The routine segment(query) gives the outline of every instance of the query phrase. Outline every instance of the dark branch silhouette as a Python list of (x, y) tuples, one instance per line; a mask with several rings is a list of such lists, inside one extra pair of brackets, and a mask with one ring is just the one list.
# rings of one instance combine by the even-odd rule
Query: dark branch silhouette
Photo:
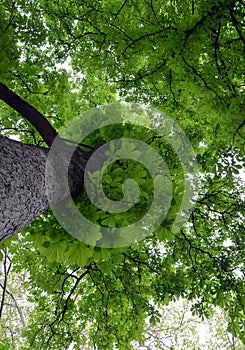
[(12, 91), (6, 86), (0, 82), (0, 97), (5, 103), (11, 107), (32, 124), (36, 129), (50, 148), (55, 138), (59, 137), (56, 131), (53, 127), (43, 115), (37, 110), (22, 99), (22, 98)]

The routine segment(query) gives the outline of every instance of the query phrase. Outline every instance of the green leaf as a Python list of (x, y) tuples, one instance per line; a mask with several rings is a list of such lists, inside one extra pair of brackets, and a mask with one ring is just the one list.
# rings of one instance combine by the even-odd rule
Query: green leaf
[(69, 247), (69, 248), (65, 255), (66, 257), (67, 262), (71, 264), (75, 264), (81, 267), (86, 266), (87, 262), (88, 264), (88, 260), (93, 254), (93, 250), (81, 244), (77, 243)]
[(167, 227), (159, 226), (155, 231), (155, 233), (157, 237), (160, 241), (166, 241), (164, 240), (173, 241), (175, 237), (175, 236), (171, 231), (169, 227)]

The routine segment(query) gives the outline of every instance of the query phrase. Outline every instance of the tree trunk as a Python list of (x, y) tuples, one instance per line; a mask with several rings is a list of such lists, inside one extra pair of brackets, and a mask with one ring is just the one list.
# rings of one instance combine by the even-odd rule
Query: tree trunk
[(4, 137), (0, 137), (0, 221), (0, 241), (7, 239), (15, 233), (18, 232), (29, 224), (49, 207), (49, 205), (45, 190), (45, 167), (48, 151), (48, 149), (25, 144)]
[[(74, 198), (78, 196), (82, 190), (84, 170), (89, 156), (93, 153), (93, 150), (87, 153), (78, 148), (69, 146), (60, 137), (52, 126), (42, 114), (3, 84), (0, 81), (0, 99), (13, 108), (34, 126), (50, 148), (55, 140), (56, 145), (55, 150), (51, 152), (48, 164), (48, 176), (45, 174), (49, 149), (31, 145), (29, 145), (0, 136), (0, 241), (7, 239), (27, 226), (42, 213), (49, 208), (49, 206), (66, 199), (69, 195)], [(70, 186), (66, 186), (67, 181)], [(67, 167), (69, 170), (67, 174)]]
[[(45, 178), (46, 163), (48, 155), (49, 149), (23, 143), (0, 136), (0, 238), (0, 242), (10, 237), (15, 233), (19, 232), (53, 204), (66, 199), (69, 194), (64, 189), (64, 184), (67, 179), (67, 173), (64, 166), (68, 162), (64, 148), (52, 158), (53, 165), (49, 174), (48, 184)], [(83, 182), (83, 175), (86, 162), (83, 152), (77, 149), (70, 163), (69, 170), (69, 185), (70, 193), (73, 198), (77, 196), (81, 193)], [(49, 201), (47, 195), (47, 190), (49, 190)]]

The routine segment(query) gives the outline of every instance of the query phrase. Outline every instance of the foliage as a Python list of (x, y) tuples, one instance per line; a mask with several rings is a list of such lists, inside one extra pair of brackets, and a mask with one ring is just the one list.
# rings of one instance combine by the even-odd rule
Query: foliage
[(227, 316), (220, 308), (214, 308), (211, 315), (208, 320), (192, 315), (191, 310), (191, 303), (185, 300), (180, 299), (158, 310), (159, 314), (158, 315), (159, 319), (157, 323), (153, 318), (148, 319), (146, 330), (146, 339), (144, 345), (142, 346), (135, 345), (135, 349), (140, 349), (144, 350), (153, 349), (163, 350), (168, 349), (180, 349), (184, 350), (195, 349), (201, 350), (230, 349), (243, 349), (243, 345), (242, 342), (232, 336), (227, 330)]
[(3, 260), (0, 266), (0, 289), (1, 293), (0, 332), (0, 349), (9, 349), (15, 344), (24, 345), (24, 340), (21, 335), (25, 329), (28, 312), (31, 311), (30, 303), (27, 302), (26, 290), (24, 286), (25, 282), (25, 273), (22, 271), (18, 274), (12, 270), (12, 260), (7, 248), (3, 249)]
[[(243, 80), (244, 64), (242, 58), (244, 47), (244, 5), (242, 0), (162, 1), (129, 0), (123, 1), (46, 1), (3, 0), (0, 5), (0, 54), (0, 80), (13, 89), (44, 114), (57, 131), (68, 122), (89, 108), (118, 101), (136, 102), (150, 105), (171, 116), (182, 127), (195, 149), (202, 184), (198, 198), (188, 224), (174, 237), (168, 229), (179, 206), (182, 196), (183, 173), (176, 155), (163, 140), (157, 138), (145, 128), (132, 128), (127, 124), (120, 128), (103, 128), (83, 141), (89, 146), (98, 146), (114, 138), (133, 137), (153, 146), (167, 162), (175, 189), (170, 213), (158, 231), (139, 244), (123, 248), (103, 249), (79, 242), (62, 230), (50, 211), (43, 214), (16, 239), (2, 244), (12, 253), (15, 273), (27, 273), (26, 285), (29, 303), (34, 303), (25, 335), (27, 347), (53, 349), (68, 348), (71, 343), (77, 350), (89, 342), (90, 349), (95, 346), (99, 349), (130, 349), (132, 341), (144, 342), (145, 320), (148, 316), (158, 321), (157, 307), (180, 297), (193, 300), (193, 312), (207, 317), (212, 313), (212, 305), (219, 306), (228, 314), (230, 331), (244, 342), (244, 206), (240, 174), (244, 163), (244, 121)], [(103, 175), (105, 193), (115, 200), (122, 199), (122, 184), (126, 178), (134, 178), (141, 186), (141, 201), (126, 215), (110, 216), (94, 207), (83, 192), (76, 205), (93, 221), (109, 227), (128, 223), (140, 217), (147, 209), (152, 196), (152, 182), (146, 170), (125, 157), (119, 164), (113, 163)], [(40, 136), (29, 123), (19, 117), (16, 112), (1, 104), (1, 133), (9, 137), (18, 137), (22, 142), (45, 145)], [(94, 238), (99, 241), (101, 233), (99, 228)]]

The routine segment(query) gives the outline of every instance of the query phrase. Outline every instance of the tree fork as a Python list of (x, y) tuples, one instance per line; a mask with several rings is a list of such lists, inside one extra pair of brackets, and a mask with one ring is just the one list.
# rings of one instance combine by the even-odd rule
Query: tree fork
[[(83, 182), (84, 171), (88, 158), (92, 152), (86, 153), (77, 147), (73, 147), (73, 155), (69, 165), (68, 180), (66, 171), (63, 171), (64, 164), (67, 163), (66, 151), (72, 146), (67, 146), (59, 136), (55, 130), (42, 114), (1, 83), (0, 84), (0, 99), (13, 108), (32, 124), (35, 127), (50, 148), (54, 140), (58, 141), (58, 152), (52, 158), (54, 164), (47, 178), (46, 169), (46, 165), (49, 149), (33, 145), (29, 145), (0, 136), (0, 194), (1, 198), (0, 205), (0, 241), (7, 239), (24, 228), (52, 205), (58, 202), (65, 200), (69, 194), (74, 198), (81, 194)], [(64, 189), (65, 180), (69, 183), (70, 193), (66, 193)], [(49, 193), (49, 199), (47, 195), (47, 190)]]

